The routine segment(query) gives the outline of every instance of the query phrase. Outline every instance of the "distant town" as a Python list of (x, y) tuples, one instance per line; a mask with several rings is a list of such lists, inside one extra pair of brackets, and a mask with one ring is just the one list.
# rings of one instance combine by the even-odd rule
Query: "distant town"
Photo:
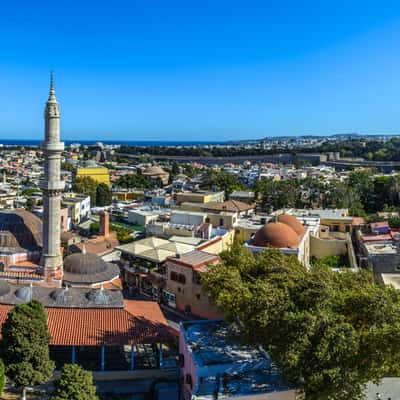
[[(43, 398), (66, 390), (59, 382), (87, 372), (89, 388), (104, 399), (125, 399), (140, 395), (147, 399), (285, 399), (317, 398), (324, 392), (355, 390), (352, 398), (375, 399), (380, 390), (390, 391), (397, 387), (390, 368), (380, 370), (378, 387), (373, 373), (337, 385), (326, 364), (326, 353), (315, 359), (311, 337), (323, 340), (335, 347), (339, 336), (323, 331), (345, 324), (351, 335), (363, 334), (357, 351), (380, 365), (380, 357), (398, 357), (397, 350), (383, 342), (375, 356), (367, 353), (374, 335), (393, 334), (400, 313), (388, 310), (398, 301), (400, 286), (400, 174), (400, 141), (399, 137), (349, 135), (266, 139), (252, 143), (183, 146), (175, 145), (146, 146), (102, 143), (87, 144), (71, 143), (64, 147), (59, 128), (59, 108), (52, 79), (45, 115), (45, 136), (41, 145), (3, 145), (0, 149), (0, 321), (5, 343), (14, 343), (12, 333), (14, 317), (26, 307), (41, 307), (47, 318), (48, 339), (45, 349), (42, 375), (25, 382), (18, 368), (21, 362), (15, 354), (23, 344), (6, 345), (2, 349), (8, 394), (19, 390)], [(333, 321), (320, 326), (304, 322), (318, 314)], [(294, 346), (299, 361), (289, 366), (287, 351)], [(321, 369), (327, 375), (323, 384), (313, 381)], [(377, 319), (369, 322), (368, 315), (381, 312), (383, 307), (389, 308)], [(350, 345), (343, 354), (335, 356), (339, 364), (353, 349)], [(61, 381), (50, 380), (54, 370), (61, 371)], [(301, 365), (300, 357), (306, 357), (307, 367)], [(31, 346), (39, 339), (32, 333)], [(299, 323), (294, 337), (289, 335)], [(307, 344), (298, 342), (309, 336)]]

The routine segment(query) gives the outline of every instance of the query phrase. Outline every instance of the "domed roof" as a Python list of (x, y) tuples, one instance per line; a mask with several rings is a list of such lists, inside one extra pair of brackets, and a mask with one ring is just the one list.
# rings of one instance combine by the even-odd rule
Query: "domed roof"
[(67, 306), (72, 304), (74, 300), (73, 295), (70, 290), (66, 287), (67, 288), (60, 288), (53, 291), (50, 295), (51, 298), (55, 301), (57, 305), (63, 305)]
[(91, 290), (87, 295), (87, 299), (91, 301), (97, 305), (106, 305), (110, 303), (112, 296), (109, 290), (105, 290), (102, 288), (98, 289)]
[(77, 253), (67, 256), (64, 260), (64, 271), (70, 273), (87, 275), (89, 274), (106, 272), (108, 264), (98, 256), (92, 253)]
[(114, 264), (105, 262), (102, 258), (95, 254), (91, 253), (76, 253), (66, 257), (64, 260), (64, 270), (63, 281), (73, 284), (87, 284), (91, 285), (97, 283), (108, 282), (119, 276), (120, 272), (119, 267)]
[(10, 291), (10, 287), (8, 283), (5, 281), (1, 280), (0, 283), (0, 297), (7, 295)]
[(24, 209), (4, 209), (0, 211), (0, 247), (11, 248), (22, 248), (30, 250), (36, 249), (42, 246), (42, 222), (37, 216)]
[(29, 302), (33, 299), (35, 294), (34, 291), (37, 288), (33, 288), (33, 286), (29, 285), (31, 286), (23, 286), (16, 290), (15, 295), (16, 297), (25, 302)]
[(305, 233), (305, 229), (298, 219), (293, 216), (289, 214), (280, 214), (278, 217), (278, 221), (287, 225), (293, 229), (296, 233), (297, 235), (301, 236)]
[(270, 246), (280, 248), (297, 248), (299, 241), (299, 237), (293, 229), (287, 225), (283, 223), (279, 222), (270, 222), (265, 225), (257, 231), (254, 237), (253, 241), (253, 245), (261, 247), (266, 247)]
[(156, 166), (150, 166), (143, 171), (143, 175), (164, 175), (168, 173), (161, 168), (162, 167)]

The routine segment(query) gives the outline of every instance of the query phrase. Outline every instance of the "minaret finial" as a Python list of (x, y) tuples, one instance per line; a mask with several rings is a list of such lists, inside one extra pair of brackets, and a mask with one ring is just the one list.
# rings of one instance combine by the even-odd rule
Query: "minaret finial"
[(52, 69), (50, 72), (50, 87), (49, 100), (56, 100), (55, 95), (54, 78), (54, 72)]

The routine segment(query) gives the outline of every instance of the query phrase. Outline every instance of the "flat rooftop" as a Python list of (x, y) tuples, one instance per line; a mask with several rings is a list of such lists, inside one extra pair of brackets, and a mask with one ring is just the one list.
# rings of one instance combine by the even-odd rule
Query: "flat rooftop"
[(215, 399), (216, 393), (226, 396), (244, 396), (283, 391), (291, 391), (292, 387), (283, 381), (282, 376), (274, 365), (266, 352), (260, 348), (240, 344), (232, 339), (232, 334), (228, 325), (222, 321), (189, 321), (181, 323), (181, 332), (192, 355), (193, 361), (197, 369), (202, 371), (197, 390), (193, 394), (203, 399)]
[(232, 336), (228, 325), (221, 321), (190, 321), (181, 323), (183, 335), (186, 343), (189, 347), (192, 353), (194, 363), (198, 366), (212, 366), (219, 365), (228, 367), (230, 363), (233, 367), (232, 373), (235, 368), (233, 364), (247, 362), (257, 362), (259, 368), (272, 368), (272, 362), (265, 352), (255, 347), (240, 344), (229, 338)]
[(365, 244), (365, 246), (369, 254), (397, 254), (397, 250), (396, 246), (390, 243), (368, 243), (370, 244)]
[(287, 213), (297, 217), (318, 217), (321, 219), (340, 219), (352, 222), (352, 217), (348, 215), (348, 209), (311, 209), (313, 210), (305, 209), (291, 209), (284, 211)]

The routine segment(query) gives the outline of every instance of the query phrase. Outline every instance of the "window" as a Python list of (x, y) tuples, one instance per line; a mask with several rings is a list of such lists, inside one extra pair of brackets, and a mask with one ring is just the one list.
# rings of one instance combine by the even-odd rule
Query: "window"
[(181, 352), (179, 355), (179, 365), (182, 369), (184, 366), (184, 356)]
[(201, 295), (200, 294), (196, 294), (197, 301), (198, 300), (200, 300)]
[(221, 218), (219, 220), (219, 225), (220, 227), (224, 226), (224, 220), (225, 219)]
[(198, 272), (194, 271), (193, 276), (193, 283), (196, 284), (200, 284), (201, 280), (200, 282), (201, 279), (200, 274)]
[(170, 275), (170, 279), (173, 281), (178, 281), (178, 275), (175, 271), (171, 271)]
[(190, 374), (186, 374), (186, 380), (185, 378), (186, 384), (190, 385), (191, 389), (192, 387), (192, 376)]
[(185, 275), (181, 274), (179, 274), (178, 277), (178, 282), (182, 284), (185, 284), (186, 283), (186, 279)]

